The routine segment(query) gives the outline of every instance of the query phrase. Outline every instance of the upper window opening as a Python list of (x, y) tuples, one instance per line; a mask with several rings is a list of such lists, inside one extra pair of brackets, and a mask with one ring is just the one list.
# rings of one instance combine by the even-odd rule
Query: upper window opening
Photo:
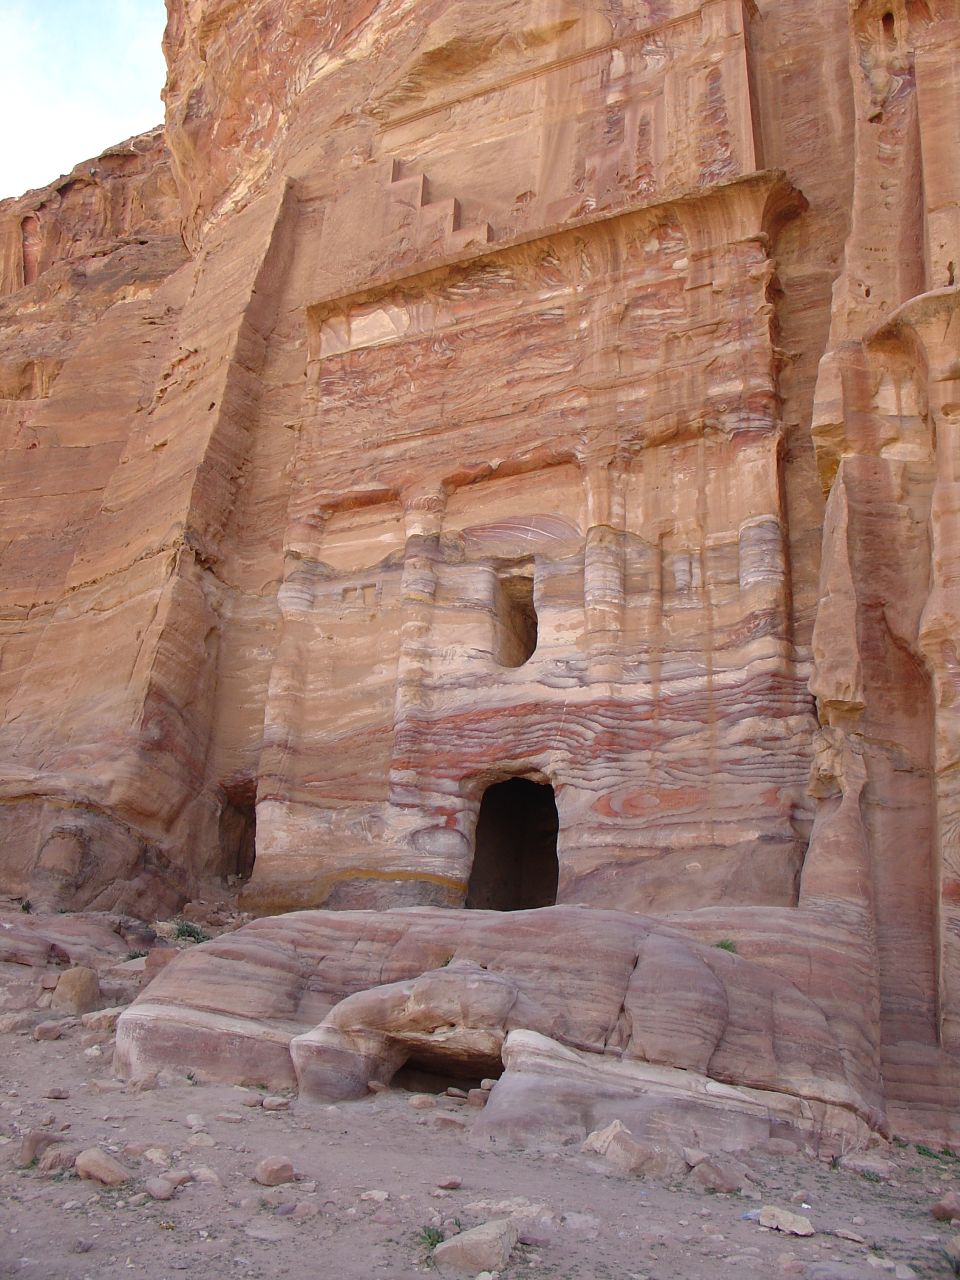
[(532, 567), (499, 573), (497, 577), (495, 607), (495, 658), (502, 666), (516, 668), (527, 662), (537, 648), (538, 640), (538, 619), (534, 601), (534, 581)]

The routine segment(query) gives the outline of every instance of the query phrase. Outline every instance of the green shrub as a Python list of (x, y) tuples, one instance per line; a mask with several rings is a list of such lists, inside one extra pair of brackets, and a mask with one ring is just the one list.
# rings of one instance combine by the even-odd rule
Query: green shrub
[(722, 939), (713, 944), (718, 948), (733, 954), (737, 954), (737, 945), (732, 939)]
[(438, 1228), (433, 1226), (423, 1226), (418, 1234), (417, 1239), (418, 1243), (431, 1251), (437, 1247), (444, 1239), (442, 1231)]
[(197, 924), (178, 918), (175, 922), (175, 936), (177, 940), (184, 940), (196, 943), (202, 943), (210, 940), (210, 936)]

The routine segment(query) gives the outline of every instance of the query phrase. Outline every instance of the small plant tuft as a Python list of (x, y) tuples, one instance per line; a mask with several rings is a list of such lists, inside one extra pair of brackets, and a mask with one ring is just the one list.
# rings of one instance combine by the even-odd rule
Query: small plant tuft
[(147, 957), (149, 953), (147, 950), (141, 949), (136, 949), (128, 952), (127, 957), (128, 960), (134, 960)]
[(435, 1249), (444, 1239), (442, 1231), (437, 1227), (430, 1225), (425, 1225), (421, 1229), (417, 1236), (417, 1242), (425, 1248), (431, 1251)]
[(735, 954), (737, 953), (737, 944), (731, 939), (724, 938), (718, 941), (714, 944), (716, 948), (721, 949), (730, 953)]
[(33, 908), (31, 900), (27, 898), (19, 899), (20, 906), (20, 910), (25, 913), (31, 913)]
[(196, 943), (202, 943), (210, 940), (210, 936), (198, 924), (179, 918), (174, 922), (175, 928), (175, 936), (177, 940), (184, 940)]

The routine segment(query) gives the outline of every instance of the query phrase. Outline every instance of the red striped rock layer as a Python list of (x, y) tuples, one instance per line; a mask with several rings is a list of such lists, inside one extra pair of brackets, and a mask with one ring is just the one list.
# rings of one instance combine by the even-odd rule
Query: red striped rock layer
[[(304, 1098), (363, 1097), (369, 1080), (387, 1081), (406, 1060), (466, 1072), (496, 1070), (509, 1032), (522, 1029), (581, 1052), (580, 1069), (598, 1072), (597, 1087), (671, 1109), (670, 1089), (678, 1090), (690, 1125), (723, 1135), (723, 1118), (699, 1116), (689, 1081), (731, 1081), (747, 1094), (725, 1093), (727, 1131), (748, 1127), (755, 1136), (770, 1136), (770, 1124), (794, 1127), (812, 1142), (863, 1139), (883, 1118), (848, 1067), (850, 1045), (837, 1034), (827, 972), (791, 934), (798, 986), (768, 968), (635, 915), (565, 907), (513, 914), (422, 909), (376, 913), (304, 912), (260, 921), (179, 957), (120, 1018), (116, 1059), (122, 1075), (141, 1080), (160, 1067), (188, 1068), (203, 1077), (281, 1087), (298, 1081)], [(590, 1085), (576, 1090), (552, 1121), (582, 1141)], [(847, 933), (842, 944), (856, 964), (857, 940)], [(638, 1069), (644, 1064), (668, 1069), (663, 1075)], [(496, 1128), (496, 1115), (487, 1124), (486, 1140)]]
[[(788, 197), (775, 180), (756, 180), (687, 205), (617, 219), (407, 282), (355, 303), (313, 309), (312, 391), (295, 458), (289, 572), (280, 594), (284, 630), (272, 680), (258, 804), (258, 858), (248, 900), (262, 909), (317, 902), (388, 906), (397, 881), (441, 903), (463, 902), (480, 795), (495, 779), (524, 773), (553, 783), (560, 813), (560, 899), (665, 907), (731, 901), (794, 904), (806, 835), (805, 788), (810, 710), (791, 640), (769, 288), (772, 266), (759, 240), (769, 209)], [(537, 620), (536, 651), (519, 665), (506, 650), (510, 578), (528, 578)], [(721, 245), (714, 227), (735, 225), (739, 238)]]
[[(3, 888), (60, 905), (168, 909), (209, 879), (251, 871), (251, 904), (460, 902), (470, 865), (480, 791), (508, 772), (554, 781), (559, 806), (562, 897), (729, 916), (796, 902), (828, 955), (831, 929), (853, 929), (873, 961), (857, 974), (883, 1031), (850, 1053), (874, 1070), (878, 1043), (902, 1113), (919, 1102), (933, 1131), (956, 1096), (956, 899), (956, 369), (955, 11), (950, 4), (828, 0), (596, 0), (531, 7), (523, 1), (342, 4), (171, 2), (168, 135), (191, 262), (173, 233), (165, 163), (151, 142), (114, 182), (74, 181), (23, 205), (5, 232), (1, 431), (15, 452), (4, 469), (0, 839)], [(816, 713), (804, 696), (813, 639)], [(533, 655), (523, 626), (535, 608), (539, 627)]]

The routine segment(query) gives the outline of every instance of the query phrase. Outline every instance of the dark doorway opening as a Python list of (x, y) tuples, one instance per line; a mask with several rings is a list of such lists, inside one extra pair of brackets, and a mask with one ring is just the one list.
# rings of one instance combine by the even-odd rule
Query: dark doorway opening
[(244, 881), (249, 879), (253, 871), (256, 853), (256, 781), (244, 781), (225, 786), (219, 824), (219, 841), (224, 874)]
[(509, 911), (530, 909), (554, 905), (557, 897), (558, 879), (557, 837), (559, 823), (553, 787), (522, 778), (514, 778), (491, 786), (483, 795), (477, 824), (474, 859), (465, 904), (467, 908)]

